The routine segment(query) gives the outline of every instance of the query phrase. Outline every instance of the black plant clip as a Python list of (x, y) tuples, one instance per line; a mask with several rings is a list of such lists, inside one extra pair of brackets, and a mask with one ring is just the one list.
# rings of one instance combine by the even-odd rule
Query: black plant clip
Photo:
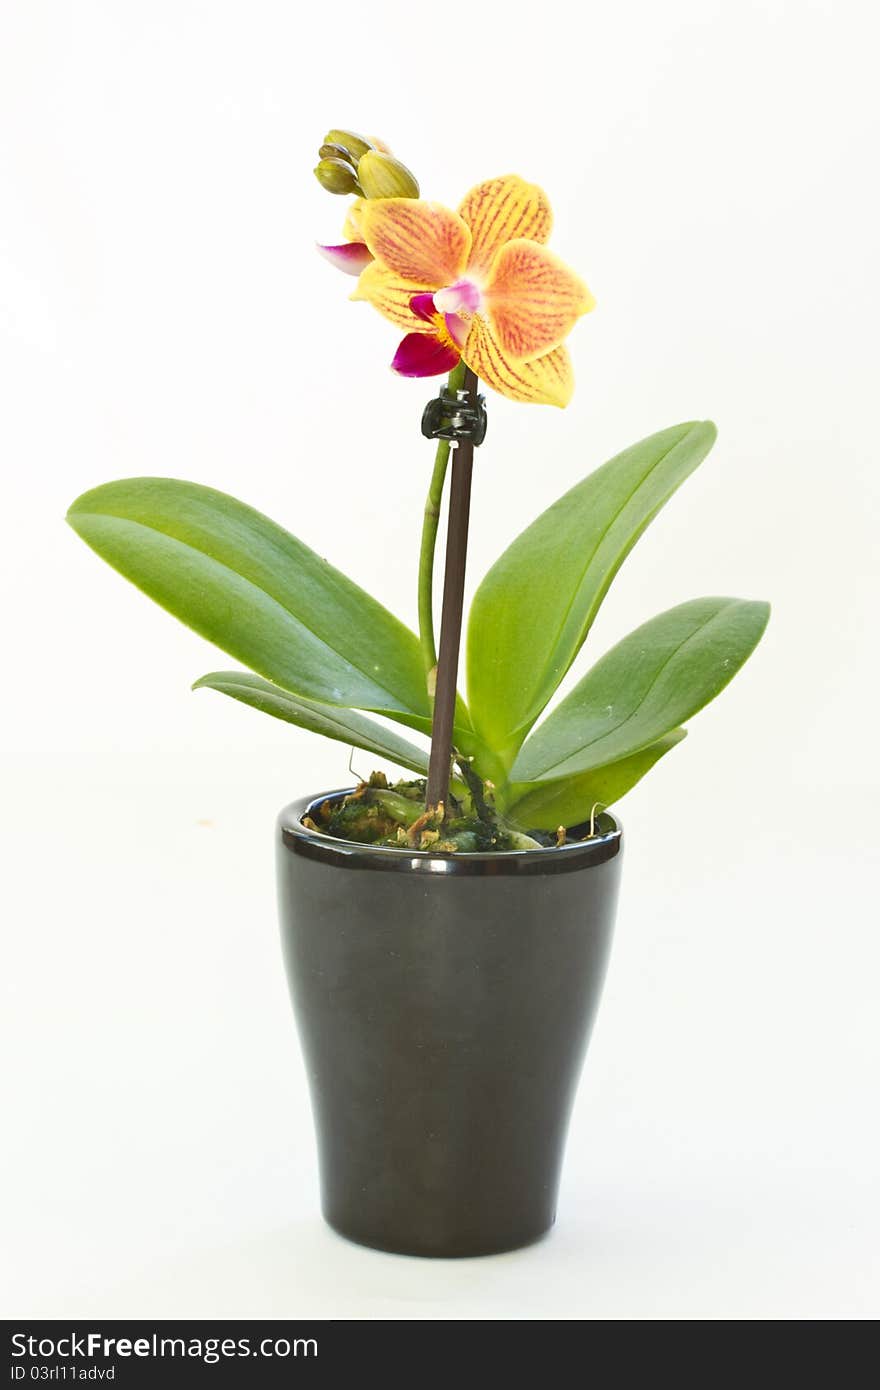
[(447, 440), (453, 442), (469, 441), (477, 448), (485, 439), (487, 428), (487, 415), (484, 396), (476, 396), (475, 400), (471, 400), (467, 392), (460, 390), (454, 393), (445, 386), (438, 396), (429, 401), (424, 410), (421, 425), (421, 432), (426, 438)]

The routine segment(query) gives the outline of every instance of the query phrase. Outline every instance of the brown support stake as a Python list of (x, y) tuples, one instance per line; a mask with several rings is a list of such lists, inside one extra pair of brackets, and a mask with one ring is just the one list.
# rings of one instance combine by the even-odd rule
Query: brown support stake
[[(458, 442), (453, 452), (442, 611), (426, 801), (428, 807), (447, 806), (451, 771), (452, 745), (462, 621), (474, 445), (472, 440), (465, 439)], [(477, 377), (468, 368), (462, 386), (472, 403), (476, 402)]]

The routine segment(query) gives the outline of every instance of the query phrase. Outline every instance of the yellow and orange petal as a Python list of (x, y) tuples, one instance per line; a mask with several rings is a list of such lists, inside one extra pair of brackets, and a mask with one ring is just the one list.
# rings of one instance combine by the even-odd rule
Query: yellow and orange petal
[(355, 197), (349, 204), (349, 209), (345, 216), (345, 221), (342, 225), (342, 235), (350, 242), (363, 242), (364, 235), (360, 228), (360, 216), (367, 204), (367, 197)]
[(368, 302), (388, 320), (406, 332), (433, 332), (432, 326), (413, 312), (409, 304), (413, 296), (429, 291), (432, 287), (427, 285), (405, 280), (377, 261), (373, 261), (360, 274), (356, 288), (350, 297), (352, 300)]
[(527, 362), (513, 360), (503, 352), (487, 323), (478, 316), (473, 319), (462, 353), (464, 360), (480, 379), (500, 394), (516, 401), (565, 407), (570, 401), (574, 390), (574, 377), (571, 361), (566, 348), (561, 346), (542, 356)]
[(484, 181), (468, 193), (459, 208), (459, 215), (471, 230), (472, 244), (468, 269), (478, 278), (487, 278), (496, 254), (509, 241), (523, 238), (544, 244), (549, 238), (552, 227), (552, 214), (548, 200), (542, 189), (513, 174)]
[(553, 252), (533, 242), (521, 239), (508, 242), (496, 256), (485, 292), (485, 300), (494, 335), (506, 356), (522, 361), (527, 361), (545, 354), (562, 343), (578, 319), (595, 306), (595, 300), (585, 284)]
[(360, 233), (373, 255), (400, 278), (434, 290), (453, 283), (463, 275), (471, 245), (470, 231), (458, 215), (439, 204), (410, 198), (390, 198), (366, 202), (359, 215)]

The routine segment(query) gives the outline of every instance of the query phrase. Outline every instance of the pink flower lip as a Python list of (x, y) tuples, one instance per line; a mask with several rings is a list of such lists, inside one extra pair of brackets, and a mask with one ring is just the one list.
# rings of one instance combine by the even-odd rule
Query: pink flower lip
[(482, 304), (482, 294), (478, 285), (471, 280), (463, 279), (436, 292), (434, 296), (434, 302), (437, 309), (443, 314), (472, 314), (478, 311)]
[(431, 322), (435, 319), (437, 312), (433, 294), (429, 292), (415, 294), (410, 300), (410, 308), (419, 318), (427, 322)]
[(317, 249), (321, 255), (337, 268), (350, 275), (359, 276), (363, 269), (374, 259), (364, 242), (353, 241), (337, 245), (327, 245), (317, 244)]
[(459, 360), (459, 354), (455, 348), (445, 345), (433, 333), (413, 332), (405, 336), (399, 346), (391, 365), (393, 370), (400, 375), (407, 377), (422, 377), (446, 374), (456, 366)]
[(447, 331), (450, 337), (459, 349), (463, 349), (471, 326), (469, 321), (454, 313), (445, 313), (444, 318)]
[[(437, 301), (432, 293), (423, 293), (423, 295), (414, 295), (410, 301), (410, 307), (417, 318), (421, 318), (427, 324), (433, 324), (439, 316), (437, 309)], [(457, 314), (443, 314), (443, 321), (446, 325), (446, 331), (457, 347), (463, 347), (470, 325), (466, 319)]]

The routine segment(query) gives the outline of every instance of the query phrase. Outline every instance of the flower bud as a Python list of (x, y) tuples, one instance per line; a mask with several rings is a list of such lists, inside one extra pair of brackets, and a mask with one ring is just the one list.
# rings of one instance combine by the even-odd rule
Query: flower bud
[(320, 159), (331, 158), (339, 159), (355, 167), (357, 161), (343, 146), (332, 143), (326, 143), (321, 145), (318, 152)]
[(315, 175), (319, 182), (326, 191), (335, 194), (344, 195), (361, 191), (354, 169), (351, 165), (341, 159), (335, 158), (322, 158), (314, 170)]
[(395, 197), (415, 199), (419, 197), (419, 185), (415, 177), (400, 161), (389, 155), (371, 149), (359, 159), (357, 168), (358, 180), (366, 197), (370, 199), (382, 199)]
[(372, 147), (371, 142), (354, 132), (337, 129), (331, 129), (324, 137), (324, 144), (335, 144), (341, 146), (352, 158), (354, 163)]

